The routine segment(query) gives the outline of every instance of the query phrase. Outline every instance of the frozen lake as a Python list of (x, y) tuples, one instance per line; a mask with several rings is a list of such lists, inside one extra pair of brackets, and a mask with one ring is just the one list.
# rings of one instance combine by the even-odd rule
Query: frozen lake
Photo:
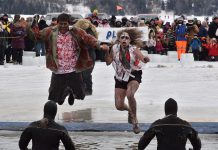
[[(178, 115), (182, 118), (192, 122), (217, 122), (218, 107), (218, 63), (206, 62), (196, 62), (191, 67), (187, 66), (183, 67), (180, 63), (168, 63), (164, 64), (156, 63), (152, 63), (145, 65), (143, 71), (142, 82), (136, 95), (138, 116), (139, 122), (152, 122), (155, 120), (164, 116), (164, 104), (165, 100), (171, 97), (178, 101), (179, 108)], [(0, 97), (1, 101), (0, 110), (0, 121), (31, 121), (40, 119), (42, 116), (43, 105), (47, 101), (48, 91), (51, 73), (44, 65), (38, 66), (24, 66), (7, 64), (6, 66), (0, 66), (1, 77), (0, 78)], [(73, 106), (68, 105), (67, 101), (61, 106), (58, 107), (58, 113), (56, 120), (62, 120), (62, 113), (78, 110), (91, 109), (92, 122), (127, 122), (127, 112), (121, 112), (116, 110), (114, 104), (114, 81), (113, 77), (114, 73), (112, 66), (107, 66), (102, 62), (97, 62), (93, 74), (93, 96), (88, 96), (82, 101), (76, 100)]]
[[(132, 133), (128, 132), (70, 132), (69, 134), (75, 145), (76, 149), (81, 150), (137, 150), (137, 145), (139, 140), (142, 135), (142, 133), (136, 135)], [(9, 131), (0, 131), (0, 139), (1, 137), (0, 144), (0, 149), (5, 150), (17, 150), (18, 148), (18, 143), (21, 132)], [(218, 148), (218, 135), (212, 134), (201, 134), (198, 136), (200, 136), (202, 143), (202, 149), (200, 150), (217, 150)], [(147, 150), (156, 150), (157, 148), (157, 142), (155, 138), (151, 141), (151, 142), (146, 149)], [(192, 148), (192, 147), (188, 140), (186, 148)], [(60, 150), (65, 150), (61, 142)], [(28, 147), (31, 148), (31, 142)]]

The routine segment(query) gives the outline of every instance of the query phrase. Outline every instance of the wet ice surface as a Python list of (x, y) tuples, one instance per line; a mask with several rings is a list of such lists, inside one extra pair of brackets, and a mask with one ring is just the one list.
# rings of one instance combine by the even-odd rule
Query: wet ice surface
[[(75, 145), (78, 150), (137, 150), (137, 144), (140, 138), (143, 134), (143, 133), (138, 134), (140, 135), (135, 135), (134, 133), (130, 132), (71, 132), (69, 133)], [(15, 131), (0, 131), (0, 149), (3, 150), (17, 150), (18, 148), (18, 143), (21, 132)], [(202, 149), (200, 150), (217, 150), (218, 148), (218, 135), (214, 134), (200, 134), (200, 136), (202, 143)], [(153, 139), (149, 145), (146, 149), (149, 150), (156, 150), (156, 139)], [(187, 150), (192, 147), (188, 141), (187, 147), (186, 145)], [(62, 144), (61, 145), (59, 149), (64, 150), (64, 148)], [(31, 148), (31, 144), (30, 143), (29, 148)]]

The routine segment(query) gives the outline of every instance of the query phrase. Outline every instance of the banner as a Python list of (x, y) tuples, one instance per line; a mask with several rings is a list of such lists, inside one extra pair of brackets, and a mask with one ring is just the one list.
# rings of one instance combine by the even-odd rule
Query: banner
[[(116, 33), (121, 30), (126, 29), (124, 28), (112, 28), (108, 27), (110, 28), (106, 27), (97, 27), (96, 30), (97, 28), (98, 36), (98, 40), (99, 40), (103, 42), (107, 42), (109, 43), (116, 40)], [(141, 30), (143, 32), (143, 36), (142, 40), (144, 41), (148, 41), (148, 37), (149, 31), (147, 26), (143, 27), (137, 27), (137, 29)]]

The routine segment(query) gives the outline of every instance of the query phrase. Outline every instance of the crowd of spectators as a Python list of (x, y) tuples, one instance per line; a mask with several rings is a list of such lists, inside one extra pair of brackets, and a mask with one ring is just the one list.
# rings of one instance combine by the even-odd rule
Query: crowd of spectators
[[(100, 17), (98, 15), (98, 11), (94, 10), (93, 12), (85, 18), (97, 27), (109, 27), (113, 28), (128, 27), (148, 27), (149, 31), (148, 36), (148, 40), (144, 41), (143, 50), (147, 50), (149, 54), (156, 54), (167, 55), (167, 51), (176, 51), (180, 54), (181, 53), (193, 53), (194, 59), (197, 61), (201, 60), (206, 61), (218, 61), (218, 46), (217, 42), (218, 38), (218, 16), (214, 16), (212, 22), (208, 22), (207, 18), (203, 21), (201, 21), (196, 18), (187, 18), (184, 16), (177, 18), (172, 22), (166, 22), (158, 18), (158, 17), (150, 19), (142, 18), (140, 20), (136, 17), (129, 18), (125, 17), (119, 18), (114, 15), (108, 18), (106, 16)], [(14, 15), (14, 18), (12, 22), (9, 21), (7, 13), (0, 18), (0, 65), (4, 65), (4, 62), (18, 64), (22, 64), (22, 59), (23, 51), (35, 51), (37, 56), (45, 56), (45, 47), (43, 42), (36, 40), (36, 37), (31, 37), (32, 35), (28, 32), (30, 28), (39, 31), (49, 26), (53, 26), (57, 25), (57, 18), (52, 18), (51, 24), (47, 25), (44, 16), (34, 15), (34, 17), (28, 17), (25, 19), (18, 14)], [(178, 42), (179, 40), (185, 41), (185, 45), (182, 46), (182, 52), (180, 52), (180, 48)], [(104, 61), (104, 54), (97, 54), (96, 59)], [(77, 20), (72, 20), (71, 25), (75, 24)], [(180, 57), (178, 55), (178, 60)]]

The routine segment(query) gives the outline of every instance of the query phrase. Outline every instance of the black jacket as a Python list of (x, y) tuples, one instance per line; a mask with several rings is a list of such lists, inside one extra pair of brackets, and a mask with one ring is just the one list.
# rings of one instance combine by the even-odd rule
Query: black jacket
[[(74, 144), (73, 143), (65, 128), (65, 127), (62, 126), (58, 124), (52, 120), (44, 119), (42, 119), (42, 120), (31, 123), (23, 132), (20, 138), (19, 145), (20, 149), (23, 150), (27, 150), (27, 147), (31, 139), (32, 141), (32, 150), (59, 150), (59, 146), (60, 140), (61, 140), (66, 150), (75, 150)], [(43, 126), (44, 122), (46, 122), (47, 120), (46, 126)]]
[(175, 115), (169, 115), (162, 119), (160, 119), (154, 122), (151, 126), (144, 134), (141, 138), (138, 145), (138, 149), (141, 150), (145, 149), (152, 139), (156, 136), (158, 144), (157, 145), (157, 150), (185, 150), (187, 139), (189, 139), (193, 147), (193, 150), (200, 150), (201, 148), (201, 142), (196, 131), (193, 129), (189, 123), (181, 119)]
[(208, 34), (210, 38), (214, 38), (218, 39), (218, 36), (215, 35), (216, 31), (218, 28), (218, 23), (213, 22), (209, 25)]

